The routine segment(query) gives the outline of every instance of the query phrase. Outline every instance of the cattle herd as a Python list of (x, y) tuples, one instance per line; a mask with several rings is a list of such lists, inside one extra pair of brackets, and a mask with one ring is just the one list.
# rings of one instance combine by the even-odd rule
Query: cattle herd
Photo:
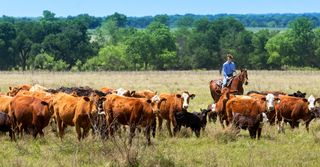
[(250, 91), (245, 95), (237, 95), (237, 91), (226, 88), (222, 89), (217, 100), (212, 104), (208, 105), (208, 109), (203, 109), (199, 112), (188, 112), (189, 102), (196, 96), (186, 91), (175, 93), (159, 93), (148, 90), (140, 91), (131, 91), (121, 88), (117, 89), (113, 89), (106, 87), (96, 90), (89, 87), (63, 87), (56, 89), (49, 89), (39, 85), (30, 86), (26, 84), (9, 87), (9, 92), (0, 95), (0, 131), (9, 133), (11, 140), (16, 141), (16, 137), (22, 139), (24, 134), (31, 134), (35, 138), (39, 135), (44, 136), (43, 129), (48, 126), (57, 127), (59, 139), (63, 140), (66, 126), (75, 126), (77, 137), (79, 141), (85, 138), (91, 129), (94, 135), (99, 135), (105, 139), (113, 137), (115, 132), (119, 132), (123, 129), (129, 128), (129, 143), (131, 143), (137, 129), (145, 132), (147, 143), (151, 143), (151, 133), (154, 138), (157, 130), (161, 131), (163, 120), (166, 120), (166, 125), (169, 135), (172, 136), (179, 132), (182, 126), (190, 128), (199, 138), (201, 130), (205, 130), (207, 120), (215, 122), (218, 117), (222, 127), (229, 126), (238, 129), (248, 129), (252, 138), (260, 137), (263, 123), (268, 121), (272, 125), (277, 124), (279, 132), (284, 132), (284, 123), (288, 122), (292, 128), (298, 127), (301, 120), (305, 122), (307, 130), (309, 129), (309, 124), (312, 119), (319, 117), (319, 107), (316, 107), (316, 102), (320, 103), (320, 99), (311, 95), (308, 99), (304, 99), (306, 94), (299, 91), (292, 94), (287, 94), (283, 92), (273, 91), (260, 92), (256, 91)]

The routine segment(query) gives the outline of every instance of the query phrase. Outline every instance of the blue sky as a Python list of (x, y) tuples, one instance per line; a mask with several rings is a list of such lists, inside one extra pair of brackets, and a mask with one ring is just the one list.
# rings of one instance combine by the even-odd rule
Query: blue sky
[(0, 7), (0, 15), (14, 16), (18, 17), (29, 16), (42, 16), (42, 10), (49, 10), (53, 12), (58, 16), (73, 16), (85, 13), (95, 16), (106, 16), (116, 12), (124, 14), (128, 16), (146, 16), (160, 14), (184, 14), (188, 13), (199, 14), (217, 14), (221, 13), (234, 14), (243, 14), (252, 13), (256, 14), (271, 13), (301, 13), (320, 12), (320, 0), (111, 0), (35, 0), (2, 0)]

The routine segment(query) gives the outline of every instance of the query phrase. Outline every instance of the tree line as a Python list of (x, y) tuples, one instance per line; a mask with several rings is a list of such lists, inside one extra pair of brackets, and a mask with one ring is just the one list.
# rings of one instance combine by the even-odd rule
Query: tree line
[(303, 67), (320, 68), (320, 29), (316, 28), (318, 23), (308, 17), (299, 17), (287, 24), (289, 29), (282, 31), (265, 29), (255, 32), (247, 30), (245, 24), (235, 17), (228, 15), (211, 20), (208, 16), (194, 20), (187, 17), (182, 17), (176, 21), (178, 25), (174, 28), (170, 28), (170, 18), (166, 15), (156, 15), (145, 28), (135, 28), (138, 26), (129, 26), (131, 19), (122, 14), (116, 13), (104, 18), (90, 16), (85, 14), (63, 18), (55, 17), (54, 12), (44, 11), (42, 17), (36, 18), (16, 18), (4, 16), (0, 18), (0, 70), (72, 70), (76, 71), (97, 70), (180, 70), (203, 69), (220, 69), (227, 53), (233, 54), (238, 68), (243, 67), (251, 69), (285, 69), (293, 67)]

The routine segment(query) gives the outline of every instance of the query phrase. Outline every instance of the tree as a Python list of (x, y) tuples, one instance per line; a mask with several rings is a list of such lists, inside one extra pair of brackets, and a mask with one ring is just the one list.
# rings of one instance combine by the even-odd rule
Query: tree
[[(164, 70), (165, 62), (165, 61), (161, 55), (165, 52), (171, 52), (176, 51), (175, 39), (174, 38), (171, 33), (169, 28), (165, 25), (159, 22), (153, 22), (147, 27), (146, 31), (149, 35), (150, 33), (151, 47), (152, 47), (151, 51), (151, 55), (153, 55), (153, 57), (150, 62), (157, 68), (155, 69)], [(175, 55), (177, 54), (172, 54)]]
[(1, 70), (5, 70), (15, 65), (15, 57), (13, 56), (14, 54), (13, 41), (15, 40), (16, 36), (16, 31), (13, 24), (5, 22), (1, 23), (0, 21), (0, 68)]
[(315, 35), (313, 31), (314, 26), (312, 22), (306, 18), (301, 17), (303, 18), (298, 18), (289, 24), (289, 26), (292, 30), (290, 35), (292, 36), (292, 40), (294, 48), (294, 55), (300, 58), (297, 61), (294, 65), (299, 66), (307, 66), (312, 65), (310, 66), (316, 65), (317, 61), (314, 61), (314, 52), (315, 48), (314, 43), (315, 39)]

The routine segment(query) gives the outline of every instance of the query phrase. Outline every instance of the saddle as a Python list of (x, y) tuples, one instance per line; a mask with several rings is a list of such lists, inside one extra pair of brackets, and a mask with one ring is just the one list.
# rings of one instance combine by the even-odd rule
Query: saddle
[[(220, 90), (222, 87), (223, 82), (222, 79), (218, 79), (213, 81), (215, 82), (218, 87), (219, 85)], [(229, 78), (227, 81), (226, 87), (230, 86), (232, 82), (233, 78), (234, 80), (234, 75), (233, 77)]]

